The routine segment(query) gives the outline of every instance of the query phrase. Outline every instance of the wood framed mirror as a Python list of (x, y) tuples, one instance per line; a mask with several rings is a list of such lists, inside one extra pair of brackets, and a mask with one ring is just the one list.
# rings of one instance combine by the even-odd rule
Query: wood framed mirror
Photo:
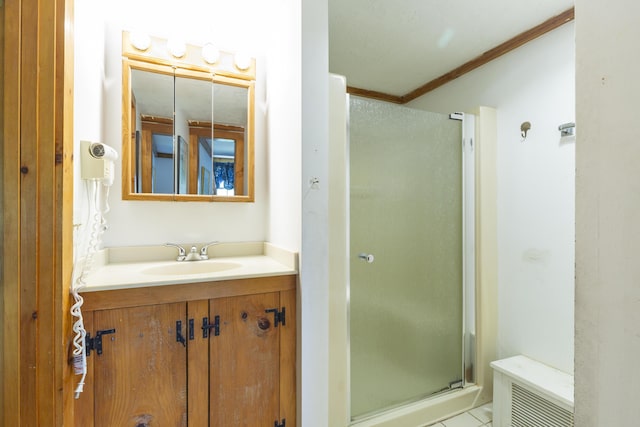
[(140, 52), (128, 45), (128, 33), (123, 33), (123, 39), (122, 146), (123, 199), (136, 200), (254, 202), (254, 92), (255, 62), (250, 63), (251, 70), (237, 68), (230, 71), (222, 69), (223, 63), (218, 66), (195, 64), (193, 58), (198, 47), (190, 46), (191, 52), (178, 60), (152, 50)]

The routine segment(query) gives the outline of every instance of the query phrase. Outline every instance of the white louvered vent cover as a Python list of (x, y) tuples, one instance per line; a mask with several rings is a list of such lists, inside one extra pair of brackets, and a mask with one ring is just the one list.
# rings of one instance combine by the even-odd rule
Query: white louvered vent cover
[(512, 408), (511, 406), (512, 427), (574, 427), (573, 413), (534, 393), (515, 383), (512, 383)]

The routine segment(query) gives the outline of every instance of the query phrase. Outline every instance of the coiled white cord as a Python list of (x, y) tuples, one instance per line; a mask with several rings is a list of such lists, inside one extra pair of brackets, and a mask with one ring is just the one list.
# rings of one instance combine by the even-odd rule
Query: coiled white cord
[[(100, 191), (99, 181), (85, 181), (86, 194), (89, 201), (87, 220), (87, 230), (90, 230), (89, 239), (84, 260), (80, 261), (75, 252), (72, 275), (71, 293), (75, 301), (70, 310), (72, 316), (76, 319), (72, 327), (74, 334), (73, 343), (73, 361), (74, 373), (82, 376), (75, 390), (75, 398), (78, 399), (83, 390), (87, 372), (86, 349), (86, 333), (81, 308), (84, 300), (79, 292), (86, 284), (86, 276), (92, 267), (94, 254), (99, 250), (102, 235), (106, 227), (105, 215), (109, 210), (108, 201), (109, 187), (104, 185)], [(99, 201), (100, 194), (103, 194), (102, 205)], [(91, 222), (91, 212), (95, 213)]]

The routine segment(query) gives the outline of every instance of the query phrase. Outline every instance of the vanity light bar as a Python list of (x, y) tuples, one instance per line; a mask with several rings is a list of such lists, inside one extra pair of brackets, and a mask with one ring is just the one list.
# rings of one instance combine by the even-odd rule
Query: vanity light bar
[(176, 44), (173, 40), (169, 40), (128, 31), (122, 31), (122, 51), (124, 56), (130, 59), (146, 61), (152, 59), (165, 65), (176, 66), (211, 72), (215, 74), (247, 80), (256, 80), (256, 63), (255, 59), (241, 52), (231, 52), (220, 50), (211, 43), (200, 46), (183, 43)]

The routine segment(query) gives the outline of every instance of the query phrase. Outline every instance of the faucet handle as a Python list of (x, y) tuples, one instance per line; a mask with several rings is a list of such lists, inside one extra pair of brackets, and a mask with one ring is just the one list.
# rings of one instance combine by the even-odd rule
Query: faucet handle
[(164, 246), (170, 247), (174, 247), (178, 249), (178, 252), (179, 254), (177, 258), (176, 257), (177, 261), (184, 261), (186, 258), (186, 252), (184, 248), (179, 245), (172, 243), (165, 243)]
[(200, 258), (204, 260), (208, 259), (208, 247), (220, 243), (217, 241), (213, 241), (202, 246), (201, 250), (200, 251)]

